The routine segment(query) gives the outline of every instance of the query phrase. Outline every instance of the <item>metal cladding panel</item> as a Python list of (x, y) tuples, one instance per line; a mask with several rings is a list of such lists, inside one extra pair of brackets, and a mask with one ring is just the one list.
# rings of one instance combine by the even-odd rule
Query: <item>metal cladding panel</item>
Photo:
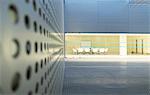
[[(0, 60), (0, 95), (57, 95), (62, 95), (62, 90), (64, 67), (64, 59), (63, 61), (64, 53), (64, 32), (63, 28), (64, 19), (63, 15), (64, 13), (63, 9), (64, 5), (63, 4), (63, 0), (1, 0), (0, 3)], [(54, 3), (59, 5), (60, 7), (56, 9), (51, 7), (55, 6), (49, 3), (54, 1), (58, 1)], [(57, 15), (61, 13), (62, 17)]]
[(134, 33), (141, 34), (148, 34), (150, 33), (149, 28), (150, 24), (149, 19), (150, 15), (149, 17), (150, 11), (149, 13), (150, 0), (65, 0), (65, 32), (68, 33), (124, 33), (128, 34), (126, 33), (136, 34)]

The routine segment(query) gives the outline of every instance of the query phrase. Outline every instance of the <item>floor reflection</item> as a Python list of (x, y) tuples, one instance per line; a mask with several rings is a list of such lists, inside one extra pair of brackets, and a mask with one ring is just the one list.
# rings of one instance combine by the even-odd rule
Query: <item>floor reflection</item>
[(63, 95), (148, 95), (149, 83), (149, 64), (145, 62), (120, 62), (86, 62), (72, 61), (74, 62), (69, 61), (71, 62), (66, 62), (66, 66), (64, 84), (63, 91)]

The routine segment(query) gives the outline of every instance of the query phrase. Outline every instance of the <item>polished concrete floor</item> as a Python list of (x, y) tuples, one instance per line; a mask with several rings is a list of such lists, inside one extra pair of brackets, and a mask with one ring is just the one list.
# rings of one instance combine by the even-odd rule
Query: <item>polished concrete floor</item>
[(149, 78), (149, 64), (146, 62), (101, 62), (95, 61), (97, 62), (87, 61), (67, 61), (66, 64), (65, 71), (65, 75), (63, 91), (63, 95), (150, 95), (149, 90), (150, 79)]

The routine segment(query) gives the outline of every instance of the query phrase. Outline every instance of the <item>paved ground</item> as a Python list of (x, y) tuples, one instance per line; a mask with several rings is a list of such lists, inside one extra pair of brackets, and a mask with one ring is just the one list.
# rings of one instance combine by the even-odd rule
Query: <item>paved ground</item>
[(141, 63), (125, 62), (81, 62), (77, 61), (79, 62), (73, 61), (75, 62), (66, 62), (65, 76), (64, 83), (63, 91), (63, 95), (150, 95), (150, 93), (148, 93), (150, 81), (149, 76), (149, 64), (145, 62), (145, 63), (139, 62)]

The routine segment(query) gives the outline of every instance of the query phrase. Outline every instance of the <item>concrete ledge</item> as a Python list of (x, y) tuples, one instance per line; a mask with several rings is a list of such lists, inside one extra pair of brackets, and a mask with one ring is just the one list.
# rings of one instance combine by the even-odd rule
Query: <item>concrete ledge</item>
[(129, 61), (134, 62), (150, 62), (150, 56), (146, 56), (142, 55), (134, 56), (135, 55), (131, 56), (132, 55), (128, 56), (124, 56), (112, 55), (66, 55), (68, 56), (64, 59), (67, 61), (98, 61), (109, 62), (116, 61), (114, 62), (118, 61), (121, 62), (119, 61), (124, 61), (127, 62), (125, 61), (131, 62)]

